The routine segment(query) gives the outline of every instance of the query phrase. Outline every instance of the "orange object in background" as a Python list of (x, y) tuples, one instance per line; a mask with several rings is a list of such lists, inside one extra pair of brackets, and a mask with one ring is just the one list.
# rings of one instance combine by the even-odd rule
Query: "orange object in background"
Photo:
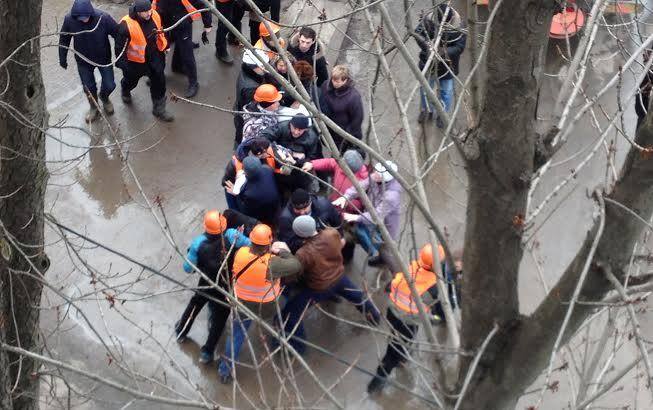
[(577, 7), (575, 3), (569, 3), (565, 9), (560, 13), (555, 14), (551, 24), (549, 36), (555, 39), (564, 39), (568, 37), (572, 37), (578, 33), (585, 23), (585, 13)]
[(609, 0), (604, 13), (606, 14), (627, 15), (638, 13), (641, 13), (643, 8), (642, 4), (631, 0)]
[(489, 0), (476, 0), (476, 5), (479, 6), (488, 6), (489, 2)]

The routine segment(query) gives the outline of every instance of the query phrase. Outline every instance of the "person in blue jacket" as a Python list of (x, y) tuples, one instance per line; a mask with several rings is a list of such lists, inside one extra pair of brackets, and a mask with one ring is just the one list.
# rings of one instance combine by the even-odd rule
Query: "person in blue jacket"
[(254, 156), (247, 156), (243, 161), (243, 167), (246, 178), (246, 182), (240, 191), (237, 195), (239, 205), (238, 210), (244, 214), (271, 226), (276, 226), (276, 219), (280, 205), (281, 197), (276, 182), (273, 169), (268, 166), (261, 164), (260, 159)]
[(185, 272), (190, 273), (194, 272), (193, 264), (211, 281), (210, 283), (201, 275), (194, 295), (179, 320), (174, 324), (178, 342), (184, 342), (192, 326), (194, 321), (206, 303), (209, 302), (209, 333), (205, 344), (201, 347), (199, 361), (204, 364), (212, 362), (216, 346), (223, 331), (230, 312), (225, 296), (212, 286), (211, 282), (215, 283), (223, 289), (228, 289), (230, 266), (225, 266), (221, 269), (231, 247), (238, 248), (245, 246), (250, 246), (250, 239), (239, 230), (234, 228), (229, 228), (227, 218), (216, 210), (210, 210), (205, 214), (204, 221), (205, 232), (194, 239), (189, 247), (186, 260), (183, 265)]
[(115, 20), (108, 14), (93, 7), (90, 0), (75, 0), (69, 14), (65, 16), (61, 31), (59, 42), (59, 64), (64, 69), (68, 68), (67, 57), (71, 41), (74, 37), (74, 51), (79, 75), (85, 92), (89, 100), (90, 109), (85, 118), (88, 124), (98, 118), (99, 113), (97, 109), (98, 97), (97, 86), (94, 74), (96, 67), (102, 78), (99, 96), (106, 114), (111, 116), (114, 112), (114, 108), (109, 98), (116, 86), (113, 73), (111, 46), (109, 40), (109, 36), (116, 36), (118, 26)]

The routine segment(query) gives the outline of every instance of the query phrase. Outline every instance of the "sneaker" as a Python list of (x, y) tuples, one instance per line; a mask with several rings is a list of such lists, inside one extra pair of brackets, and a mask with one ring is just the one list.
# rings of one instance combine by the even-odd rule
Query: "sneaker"
[(226, 64), (233, 64), (234, 60), (230, 53), (229, 53), (228, 49), (225, 48), (224, 50), (216, 50), (215, 54), (216, 58)]
[(378, 375), (376, 375), (367, 386), (367, 390), (368, 394), (373, 395), (380, 393), (383, 389), (386, 383), (386, 379)]
[(424, 123), (424, 120), (425, 122), (427, 116), (427, 112), (425, 111), (420, 111), (420, 112), (417, 119), (418, 123)]
[(204, 364), (208, 364), (214, 361), (214, 356), (212, 352), (201, 350), (200, 353), (199, 359), (199, 363)]
[(102, 104), (104, 112), (109, 116), (113, 115), (115, 111), (112, 102), (107, 98), (106, 100), (102, 100)]
[(86, 123), (91, 123), (96, 120), (99, 116), (99, 112), (97, 108), (98, 107), (92, 106), (89, 110), (86, 115), (85, 118)]

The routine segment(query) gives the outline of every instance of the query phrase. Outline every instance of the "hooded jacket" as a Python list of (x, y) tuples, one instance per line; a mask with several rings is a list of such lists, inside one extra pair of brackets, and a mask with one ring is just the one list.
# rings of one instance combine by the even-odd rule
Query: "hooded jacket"
[[(322, 86), (322, 92), (320, 96), (320, 110), (325, 114), (339, 126), (358, 139), (362, 139), (362, 124), (364, 117), (364, 112), (362, 99), (359, 93), (355, 88), (350, 78), (347, 84), (338, 89), (334, 88), (331, 81), (325, 82)], [(342, 139), (339, 135), (335, 134), (333, 136), (337, 145), (341, 145)]]
[[(65, 16), (61, 31), (59, 42), (59, 59), (63, 66), (67, 62), (68, 48), (72, 39), (76, 53), (75, 58), (78, 64), (88, 64), (77, 55), (78, 52), (88, 59), (98, 64), (105, 65), (110, 63), (112, 58), (109, 36), (116, 38), (118, 25), (114, 19), (108, 14), (102, 11), (94, 9), (90, 0), (75, 0), (71, 9), (70, 13)], [(76, 18), (79, 16), (90, 16), (90, 19), (86, 24)], [(91, 31), (91, 32), (73, 35), (83, 31)]]
[(304, 61), (310, 64), (314, 68), (315, 74), (317, 77), (317, 86), (320, 87), (329, 78), (328, 65), (325, 56), (323, 52), (324, 48), (323, 44), (318, 40), (315, 41), (308, 51), (304, 52), (299, 49), (299, 31), (290, 38), (287, 51), (294, 56), (297, 61)]
[(241, 205), (240, 210), (243, 214), (268, 224), (274, 221), (280, 206), (280, 197), (272, 169), (266, 165), (262, 165), (253, 172), (247, 172), (247, 181), (238, 196)]
[(297, 138), (293, 138), (290, 128), (290, 121), (283, 121), (263, 130), (260, 135), (281, 146), (286, 148), (295, 153), (303, 153), (305, 157), (299, 164), (322, 157), (322, 143), (312, 127), (307, 128), (301, 136)]
[[(315, 219), (318, 231), (330, 227), (334, 228), (341, 232), (342, 230), (342, 217), (336, 208), (325, 198), (311, 195), (311, 201), (312, 205), (310, 216)], [(297, 236), (292, 229), (292, 223), (297, 216), (290, 201), (286, 204), (278, 218), (278, 240), (286, 243), (292, 252), (296, 252), (303, 244), (303, 239)]]
[[(437, 73), (438, 79), (449, 79), (458, 74), (460, 57), (466, 46), (466, 34), (461, 31), (463, 26), (461, 16), (452, 8), (450, 8), (452, 15), (449, 22), (445, 24), (440, 42), (440, 49), (444, 51), (443, 59), (445, 60), (446, 64), (436, 58), (433, 65), (437, 67)], [(430, 52), (431, 45), (440, 28), (431, 18), (424, 16), (415, 30), (415, 38), (420, 48), (419, 60), (419, 68), (423, 69), (428, 59)]]
[[(375, 209), (379, 216), (383, 221), (391, 236), (395, 240), (397, 240), (400, 232), (401, 211), (401, 197), (402, 189), (400, 183), (394, 179), (385, 183), (375, 183), (369, 178), (360, 182), (362, 188), (365, 189)], [(353, 186), (346, 191), (344, 196), (350, 200), (359, 197)], [(367, 211), (361, 214), (361, 223), (373, 224), (371, 214)]]
[(316, 291), (325, 291), (332, 287), (344, 274), (344, 265), (342, 253), (341, 237), (337, 230), (332, 228), (325, 228), (312, 238), (304, 239), (303, 245), (298, 249), (295, 256), (301, 262), (303, 269), (302, 279), (305, 285), (310, 289)]
[[(147, 42), (145, 53), (146, 64), (153, 69), (159, 71), (163, 71), (165, 67), (165, 53), (158, 50), (156, 42), (156, 33), (155, 35), (156, 26), (152, 18), (146, 21), (141, 20), (134, 10), (134, 5), (130, 6), (128, 15), (139, 23)], [(128, 27), (125, 22), (118, 23), (117, 35), (115, 43), (115, 52), (117, 56), (121, 53), (125, 45), (130, 39), (130, 35)], [(124, 69), (130, 64), (140, 64), (128, 62), (125, 52), (115, 65)]]

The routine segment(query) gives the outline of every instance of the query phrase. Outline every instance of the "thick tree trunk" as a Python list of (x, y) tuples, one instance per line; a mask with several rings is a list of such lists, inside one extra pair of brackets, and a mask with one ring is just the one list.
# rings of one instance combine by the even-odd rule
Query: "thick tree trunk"
[(486, 94), (478, 128), (472, 129), (463, 147), (463, 154), (467, 160), (468, 180), (467, 228), (465, 233), (464, 258), (465, 274), (462, 294), (462, 344), (465, 349), (472, 350), (478, 347), (497, 322), (503, 327), (519, 319), (518, 279), (520, 262), (522, 258), (521, 234), (530, 177), (533, 173), (536, 136), (535, 127), (538, 89), (548, 38), (553, 2), (509, 0), (504, 1), (495, 18), (493, 33), (500, 33), (491, 37), (487, 54), (487, 71)]
[[(32, 267), (31, 262), (42, 274), (48, 267), (48, 261), (43, 249), (44, 223), (44, 197), (48, 175), (45, 162), (45, 136), (41, 129), (47, 127), (47, 116), (40, 60), (40, 41), (36, 39), (18, 52), (0, 71), (0, 90), (7, 90), (0, 97), (0, 193), (0, 221), (5, 229), (0, 228), (0, 339), (11, 345), (38, 351), (40, 345), (38, 340), (39, 306), (42, 287), (39, 281), (29, 277), (41, 274)], [(37, 367), (34, 361), (0, 350), (0, 409), (38, 409), (39, 379), (33, 375)], [(40, 34), (42, 0), (0, 0), (0, 64), (25, 41)], [(29, 257), (29, 262), (21, 253)]]

